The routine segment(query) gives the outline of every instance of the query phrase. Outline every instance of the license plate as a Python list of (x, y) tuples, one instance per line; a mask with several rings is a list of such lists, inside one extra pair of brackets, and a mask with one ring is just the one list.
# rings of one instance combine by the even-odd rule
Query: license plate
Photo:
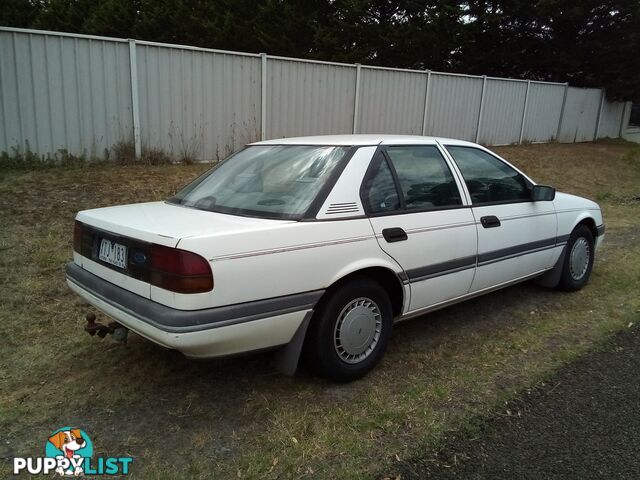
[(99, 253), (99, 259), (102, 261), (126, 270), (127, 262), (127, 247), (118, 243), (112, 241), (108, 239), (102, 239), (101, 241)]

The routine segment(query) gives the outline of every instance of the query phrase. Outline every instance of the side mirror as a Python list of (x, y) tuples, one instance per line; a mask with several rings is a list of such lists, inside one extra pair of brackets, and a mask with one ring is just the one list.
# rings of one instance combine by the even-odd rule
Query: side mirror
[(534, 185), (532, 189), (532, 199), (534, 202), (541, 201), (553, 201), (555, 197), (556, 189), (550, 186), (538, 185)]

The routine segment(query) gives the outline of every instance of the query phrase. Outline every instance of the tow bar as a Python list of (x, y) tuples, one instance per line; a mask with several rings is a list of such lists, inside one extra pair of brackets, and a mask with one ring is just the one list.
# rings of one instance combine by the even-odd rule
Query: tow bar
[(125, 327), (116, 322), (112, 322), (106, 325), (96, 322), (96, 314), (89, 312), (86, 316), (87, 325), (83, 329), (91, 336), (99, 335), (97, 336), (104, 339), (107, 334), (113, 335), (114, 340), (115, 340), (126, 344), (129, 330)]

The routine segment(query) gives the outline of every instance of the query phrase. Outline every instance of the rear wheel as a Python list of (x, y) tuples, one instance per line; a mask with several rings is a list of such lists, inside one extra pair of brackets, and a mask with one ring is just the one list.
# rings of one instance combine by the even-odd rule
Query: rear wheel
[(572, 233), (568, 241), (566, 248), (562, 274), (559, 284), (559, 288), (568, 291), (573, 291), (581, 289), (589, 280), (593, 265), (594, 259), (594, 241), (592, 231), (585, 225), (579, 225)]
[(391, 334), (393, 318), (391, 303), (387, 293), (381, 285), (367, 277), (354, 277), (348, 282), (327, 293), (314, 313), (305, 341), (305, 359), (308, 367), (319, 375), (338, 381), (350, 381), (361, 377), (370, 371), (382, 357)]

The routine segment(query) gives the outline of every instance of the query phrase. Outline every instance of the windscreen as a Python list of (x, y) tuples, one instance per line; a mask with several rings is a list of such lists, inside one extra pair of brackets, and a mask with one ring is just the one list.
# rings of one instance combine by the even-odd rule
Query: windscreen
[(223, 213), (270, 218), (296, 219), (302, 217), (309, 208), (338, 165), (345, 158), (350, 147), (323, 146), (275, 145), (257, 145), (248, 147), (234, 155), (187, 186), (168, 201), (190, 207)]

